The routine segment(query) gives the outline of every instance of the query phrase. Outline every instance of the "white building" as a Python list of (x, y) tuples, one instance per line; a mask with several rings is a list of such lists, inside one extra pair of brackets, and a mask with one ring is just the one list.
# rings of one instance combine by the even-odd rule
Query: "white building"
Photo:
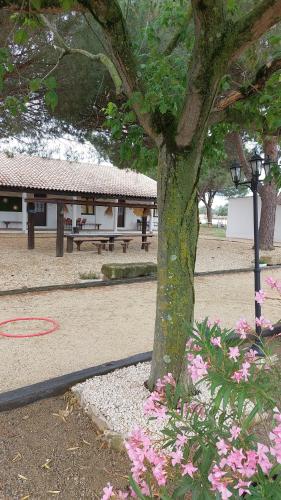
[[(228, 211), (228, 215), (226, 236), (230, 238), (253, 239), (254, 236), (253, 231), (253, 197), (248, 197), (234, 198), (229, 200)], [(281, 242), (281, 206), (278, 204), (276, 212), (275, 230), (274, 239), (277, 242)], [(260, 217), (261, 202), (259, 198), (259, 215)]]
[[(56, 204), (36, 202), (36, 198), (65, 199), (64, 210), (64, 218), (70, 226), (75, 227), (82, 220), (85, 231), (95, 228), (95, 224), (99, 224), (101, 230), (139, 230), (142, 216), (148, 216), (150, 230), (157, 229), (157, 214), (155, 209), (146, 209), (121, 207), (108, 207), (106, 202), (126, 202), (132, 204), (144, 203), (153, 205), (156, 201), (157, 193), (157, 182), (142, 174), (127, 170), (122, 170), (109, 165), (72, 162), (21, 155), (14, 155), (0, 154), (0, 229), (17, 229), (26, 232), (27, 224), (27, 207), (26, 198), (34, 198), (36, 212), (34, 216), (36, 229), (52, 230), (57, 228), (57, 211)], [(81, 205), (66, 204), (68, 200), (81, 200), (85, 203)], [(104, 202), (104, 206), (94, 206), (94, 201)]]

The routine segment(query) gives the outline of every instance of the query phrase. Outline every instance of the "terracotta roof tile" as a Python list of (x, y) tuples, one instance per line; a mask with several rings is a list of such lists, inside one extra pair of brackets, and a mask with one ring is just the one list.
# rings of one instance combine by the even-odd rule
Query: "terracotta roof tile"
[(134, 172), (130, 170), (122, 170), (110, 165), (72, 162), (21, 155), (10, 157), (4, 153), (0, 153), (0, 186), (20, 188), (24, 191), (30, 189), (56, 191), (76, 193), (87, 193), (120, 197), (151, 198), (156, 198), (157, 194), (157, 183), (152, 179), (142, 174)]

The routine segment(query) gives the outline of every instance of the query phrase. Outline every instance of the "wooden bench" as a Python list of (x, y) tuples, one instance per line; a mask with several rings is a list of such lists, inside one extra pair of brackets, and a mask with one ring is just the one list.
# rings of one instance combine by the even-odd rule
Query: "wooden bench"
[(82, 243), (86, 242), (97, 243), (101, 245), (101, 249), (103, 247), (105, 248), (106, 243), (108, 243), (108, 238), (103, 238), (103, 239), (95, 237), (82, 237), (70, 235), (66, 235), (67, 239), (67, 253), (72, 253), (73, 251), (73, 243), (75, 243), (77, 248), (77, 251), (80, 251)]
[(143, 242), (142, 244), (142, 248), (147, 252), (149, 251), (149, 244), (150, 246), (151, 242)]
[(101, 254), (102, 253), (102, 249), (104, 249), (105, 251), (106, 247), (106, 243), (102, 241), (100, 242), (93, 242), (93, 245), (97, 248), (98, 252), (98, 254)]
[(123, 253), (126, 253), (129, 246), (129, 243), (133, 240), (131, 239), (123, 239), (120, 243), (122, 247)]

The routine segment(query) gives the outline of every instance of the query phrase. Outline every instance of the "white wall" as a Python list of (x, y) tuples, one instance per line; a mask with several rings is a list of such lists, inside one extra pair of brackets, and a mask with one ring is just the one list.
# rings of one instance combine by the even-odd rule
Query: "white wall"
[[(253, 197), (246, 197), (244, 198), (235, 198), (229, 200), (228, 211), (228, 216), (226, 236), (230, 238), (234, 238), (253, 239)], [(281, 206), (277, 206), (276, 217), (275, 230), (275, 234), (274, 238), (276, 242), (281, 242)], [(259, 217), (260, 215), (261, 202), (259, 198), (258, 202), (259, 206)]]

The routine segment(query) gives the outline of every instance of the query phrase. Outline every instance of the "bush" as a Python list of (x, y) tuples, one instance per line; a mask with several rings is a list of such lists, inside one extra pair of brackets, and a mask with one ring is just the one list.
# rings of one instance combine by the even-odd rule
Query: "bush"
[[(103, 490), (103, 500), (113, 497), (117, 498), (136, 497), (143, 499), (160, 498), (166, 500), (179, 498), (206, 499), (222, 499), (248, 497), (267, 500), (281, 498), (281, 423), (279, 386), (280, 382), (280, 369), (271, 362), (269, 347), (264, 348), (265, 358), (257, 358), (256, 353), (245, 346), (246, 335), (253, 330), (245, 319), (240, 319), (234, 331), (221, 328), (218, 320), (213, 324), (206, 320), (192, 328), (187, 346), (188, 374), (197, 390), (187, 397), (184, 388), (175, 382), (171, 374), (158, 381), (155, 390), (149, 397), (143, 410), (147, 415), (163, 421), (162, 431), (157, 437), (150, 435), (147, 430), (135, 429), (126, 442), (126, 446), (132, 465), (129, 489), (124, 492), (115, 492), (110, 484)], [(281, 292), (281, 283), (269, 278), (267, 284)], [(262, 304), (266, 295), (262, 290), (256, 294), (256, 300)], [(271, 323), (262, 317), (256, 321), (263, 326), (271, 328)]]

